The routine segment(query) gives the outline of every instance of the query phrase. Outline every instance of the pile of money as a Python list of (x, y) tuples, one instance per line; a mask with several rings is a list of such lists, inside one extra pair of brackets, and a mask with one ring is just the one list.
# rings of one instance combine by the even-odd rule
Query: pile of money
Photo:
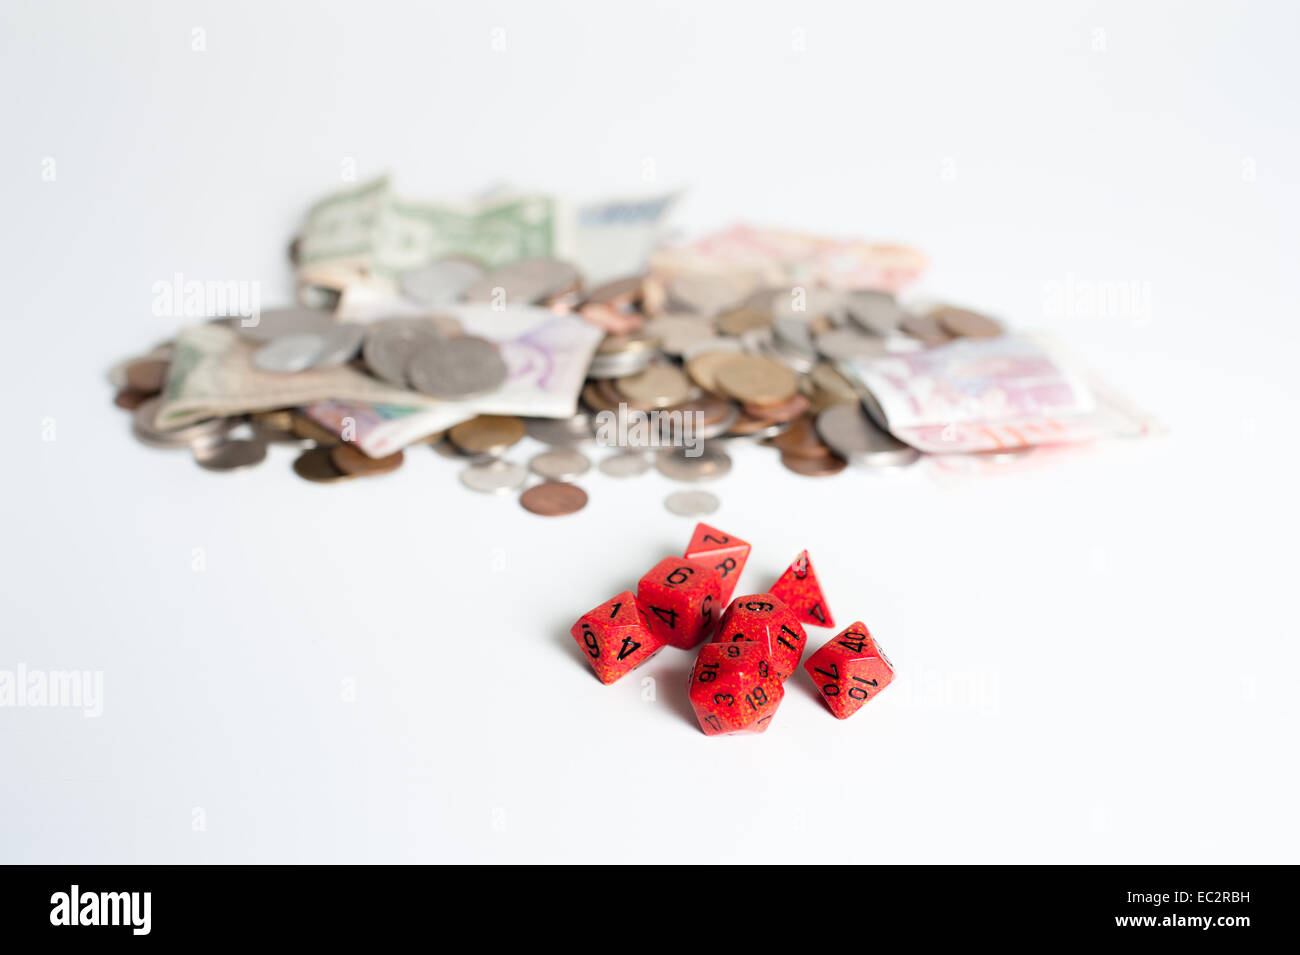
[[(993, 467), (1016, 461), (1038, 446), (1149, 432), (1151, 422), (1101, 393), (1042, 342), (1007, 333), (1001, 321), (965, 307), (908, 303), (900, 293), (925, 269), (924, 257), (909, 248), (738, 227), (685, 244), (661, 245), (662, 224), (672, 197), (589, 205), (576, 212), (543, 197), (492, 198), (467, 211), (399, 201), (383, 180), (317, 203), (292, 247), (300, 303), (254, 315), (221, 316), (184, 328), (174, 339), (113, 369), (118, 405), (133, 412), (133, 434), (151, 448), (187, 448), (204, 469), (227, 471), (259, 464), (272, 443), (296, 447), (293, 471), (308, 482), (331, 483), (391, 473), (421, 447), (460, 462), (460, 484), (479, 493), (514, 493), (530, 512), (553, 517), (582, 509), (589, 498), (576, 482), (591, 470), (621, 480), (651, 470), (688, 485), (718, 479), (731, 471), (731, 442), (759, 442), (790, 472), (809, 477), (908, 468), (925, 459), (959, 454)], [(718, 508), (716, 496), (695, 487), (671, 494), (664, 503), (672, 512), (694, 517)], [(526, 436), (548, 448), (522, 463), (509, 455)]]

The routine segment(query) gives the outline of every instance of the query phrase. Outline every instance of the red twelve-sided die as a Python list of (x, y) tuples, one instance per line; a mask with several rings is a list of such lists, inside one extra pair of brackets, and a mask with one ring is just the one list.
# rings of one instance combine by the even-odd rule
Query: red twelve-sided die
[(571, 629), (571, 633), (598, 677), (604, 684), (611, 684), (652, 656), (665, 645), (665, 641), (651, 631), (645, 611), (637, 606), (634, 593), (626, 591), (580, 617)]
[(708, 735), (744, 732), (765, 732), (784, 695), (782, 684), (760, 646), (755, 642), (709, 643), (701, 649), (688, 680), (689, 699), (703, 730)]
[(686, 557), (669, 557), (659, 562), (638, 583), (636, 600), (646, 613), (651, 631), (671, 646), (689, 650), (712, 634), (721, 612), (718, 577), (709, 565)]
[(806, 644), (806, 635), (802, 626), (783, 602), (771, 594), (756, 594), (738, 597), (729, 605), (720, 622), (713, 642), (753, 641), (759, 645), (772, 663), (779, 678), (783, 681), (789, 678), (797, 669)]
[(890, 683), (894, 675), (893, 665), (876, 643), (863, 623), (855, 622), (811, 655), (804, 665), (833, 715), (840, 719), (849, 717)]

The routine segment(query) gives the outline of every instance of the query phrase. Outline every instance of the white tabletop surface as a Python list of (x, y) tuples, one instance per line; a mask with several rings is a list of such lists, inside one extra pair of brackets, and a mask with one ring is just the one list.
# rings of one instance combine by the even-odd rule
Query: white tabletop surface
[[(103, 675), (102, 715), (64, 708), (0, 707), (0, 861), (805, 861), (1290, 862), (1297, 861), (1296, 388), (1300, 138), (1295, 120), (1297, 10), (1292, 4), (716, 4), (7, 3), (0, 12), (4, 411), (8, 427), (0, 516), (0, 670), (89, 670)], [(174, 333), (177, 321), (152, 316), (152, 283), (173, 278), (261, 281), (266, 305), (290, 296), (285, 246), (303, 210), (352, 164), (362, 178), (388, 170), (414, 195), (462, 196), (500, 179), (583, 197), (642, 190), (647, 158), (660, 183), (690, 186), (676, 223), (690, 233), (740, 220), (918, 244), (934, 263), (915, 294), (963, 302), (1056, 336), (1167, 427), (1168, 434), (980, 479), (940, 481), (930, 472), (800, 479), (762, 447), (739, 448), (713, 523), (754, 543), (742, 588), (761, 590), (806, 546), (839, 620), (867, 622), (899, 669), (894, 685), (847, 722), (831, 718), (800, 674), (766, 735), (708, 739), (693, 725), (682, 685), (692, 656), (672, 649), (610, 688), (593, 679), (567, 632), (573, 620), (685, 545), (693, 523), (664, 511), (665, 478), (584, 478), (592, 502), (580, 515), (551, 521), (458, 485), (455, 463), (419, 449), (396, 475), (324, 488), (296, 479), (283, 447), (260, 469), (223, 476), (133, 442), (104, 375), (110, 364)], [(1050, 308), (1051, 294), (1071, 282), (1139, 291), (1127, 308)]]

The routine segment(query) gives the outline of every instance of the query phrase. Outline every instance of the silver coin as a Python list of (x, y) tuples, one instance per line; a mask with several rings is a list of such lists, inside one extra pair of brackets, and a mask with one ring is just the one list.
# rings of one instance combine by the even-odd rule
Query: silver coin
[(696, 430), (695, 436), (702, 440), (707, 440), (720, 437), (726, 434), (736, 422), (740, 415), (740, 408), (733, 403), (729, 407), (726, 413), (722, 418), (710, 425), (702, 426)]
[(349, 323), (335, 324), (323, 336), (323, 345), (320, 354), (312, 367), (327, 368), (345, 364), (357, 356), (361, 349), (367, 329), (360, 325)]
[(546, 418), (526, 418), (525, 424), (528, 435), (541, 443), (553, 446), (568, 446), (591, 440), (594, 436), (591, 416), (585, 412), (580, 412), (570, 417), (554, 419)]
[(165, 430), (157, 426), (156, 415), (162, 404), (162, 396), (156, 396), (141, 403), (133, 412), (132, 431), (136, 439), (149, 446), (162, 449), (189, 447), (199, 442), (214, 439), (226, 433), (233, 425), (233, 420), (228, 418), (209, 418), (175, 429)]
[(302, 333), (282, 336), (266, 343), (252, 355), (252, 365), (262, 371), (276, 373), (293, 373), (311, 368), (322, 355), (326, 340), (322, 335), (313, 333)]
[(649, 459), (642, 451), (628, 451), (608, 456), (601, 460), (598, 467), (602, 474), (616, 478), (622, 478), (636, 476), (644, 473), (652, 466)]
[(447, 258), (434, 261), (422, 267), (402, 274), (398, 281), (400, 292), (407, 298), (426, 305), (441, 305), (459, 301), (468, 287), (484, 276), (484, 268), (466, 259)]
[(846, 297), (843, 292), (828, 289), (806, 288), (801, 286), (786, 292), (782, 292), (773, 296), (771, 308), (775, 319), (800, 319), (807, 321), (817, 318), (824, 318), (836, 323), (842, 321), (845, 311)]
[(688, 456), (684, 453), (685, 449), (663, 449), (656, 457), (656, 466), (659, 472), (669, 479), (686, 482), (700, 482), (721, 478), (731, 471), (732, 459), (724, 451), (707, 449), (697, 456)]
[(855, 358), (874, 357), (886, 354), (885, 340), (851, 328), (834, 328), (815, 337), (816, 349), (828, 359), (834, 361), (847, 361)]
[(523, 487), (527, 479), (527, 469), (518, 464), (502, 460), (491, 460), (472, 464), (460, 473), (459, 478), (462, 484), (473, 490), (484, 493), (503, 493)]
[(640, 351), (594, 356), (587, 370), (587, 378), (603, 379), (629, 377), (647, 369), (657, 355), (653, 350)]
[(334, 323), (330, 313), (320, 309), (300, 307), (266, 310), (255, 317), (243, 317), (233, 321), (229, 325), (246, 341), (266, 343), (288, 335), (311, 334), (322, 334)]
[(716, 496), (707, 491), (695, 490), (684, 490), (675, 492), (667, 496), (664, 501), (665, 506), (671, 513), (681, 516), (691, 517), (708, 515), (718, 510), (720, 502)]
[(205, 469), (216, 471), (229, 471), (257, 465), (265, 459), (267, 452), (267, 442), (259, 437), (247, 439), (240, 438), (224, 439), (194, 445), (193, 452), (196, 462)]
[(877, 425), (859, 403), (846, 402), (830, 406), (819, 413), (815, 421), (817, 433), (829, 447), (852, 464), (874, 467), (900, 467), (915, 462), (920, 456), (918, 451), (900, 441)]
[(572, 449), (553, 449), (534, 456), (528, 464), (533, 472), (549, 480), (564, 482), (570, 482), (590, 469), (590, 460), (580, 452)]
[(714, 338), (702, 340), (683, 349), (681, 357), (687, 361), (701, 354), (724, 351), (729, 352), (739, 353), (744, 351), (744, 345), (738, 337), (719, 336)]
[(853, 291), (848, 297), (846, 304), (847, 315), (858, 325), (870, 333), (884, 337), (898, 334), (899, 326), (906, 314), (892, 295), (884, 291)]
[[(448, 330), (453, 327), (459, 328), (459, 323), (452, 319), (439, 319), (435, 317), (405, 317), (384, 319), (373, 323), (366, 329), (362, 349), (365, 362), (376, 376), (403, 387), (407, 386), (407, 370), (413, 354), (419, 349), (442, 341), (455, 333)], [(447, 322), (455, 322), (454, 326), (449, 326)]]
[(422, 393), (441, 398), (455, 399), (471, 397), (493, 391), (506, 381), (508, 369), (495, 343), (480, 338), (463, 336), (423, 346), (412, 355), (407, 371), (407, 378), (411, 386)]
[(497, 460), (497, 456), (489, 453), (476, 454), (463, 452), (447, 438), (443, 437), (432, 444), (433, 449), (441, 456), (464, 463), (485, 463)]
[(537, 303), (566, 291), (579, 282), (578, 271), (570, 264), (554, 258), (533, 258), (517, 260), (492, 271), (473, 282), (464, 291), (464, 300), (470, 302), (494, 302), (497, 295), (496, 289), (502, 289), (506, 305)]

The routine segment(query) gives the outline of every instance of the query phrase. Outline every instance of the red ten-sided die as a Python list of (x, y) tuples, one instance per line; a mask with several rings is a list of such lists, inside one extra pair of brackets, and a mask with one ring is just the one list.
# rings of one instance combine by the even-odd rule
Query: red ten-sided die
[(632, 591), (626, 591), (583, 615), (571, 628), (571, 633), (601, 681), (606, 684), (611, 684), (652, 656), (665, 645), (664, 641), (651, 631), (644, 610), (638, 607)]
[(753, 641), (761, 646), (782, 681), (788, 679), (797, 669), (806, 644), (806, 635), (802, 626), (782, 601), (769, 593), (736, 597), (723, 615), (713, 642)]
[(876, 643), (863, 623), (857, 621), (821, 647), (803, 665), (813, 679), (831, 712), (839, 719), (846, 719), (890, 683), (894, 675), (892, 664)]
[(730, 599), (752, 548), (747, 542), (700, 522), (696, 527), (685, 553), (686, 557), (704, 562), (713, 568), (719, 579), (721, 605), (725, 606)]
[(691, 704), (706, 735), (746, 732), (765, 732), (783, 697), (785, 690), (759, 645), (753, 642), (709, 643), (702, 648), (689, 677), (688, 691)]
[(830, 628), (835, 627), (834, 621), (812, 566), (807, 550), (803, 550), (772, 587), (771, 593), (782, 599), (800, 622)]
[(636, 596), (638, 604), (645, 610), (651, 631), (671, 646), (689, 650), (713, 633), (721, 611), (718, 579), (712, 568), (704, 563), (684, 557), (670, 557), (661, 561), (639, 581)]

